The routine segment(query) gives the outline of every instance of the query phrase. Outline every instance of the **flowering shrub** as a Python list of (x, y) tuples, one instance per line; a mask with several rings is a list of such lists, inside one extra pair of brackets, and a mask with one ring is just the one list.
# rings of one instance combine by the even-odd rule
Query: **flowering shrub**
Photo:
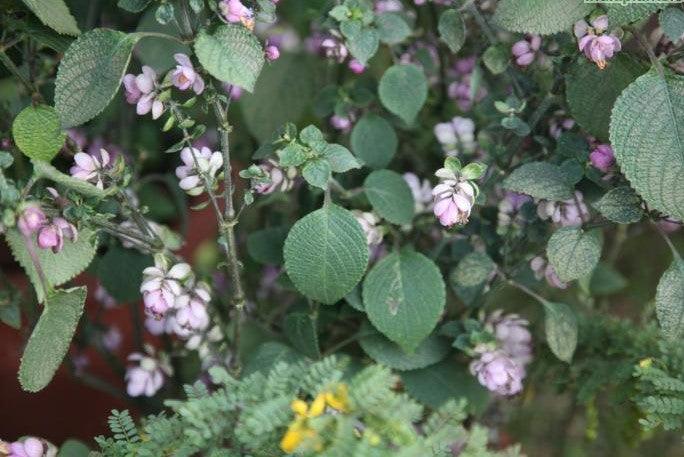
[[(125, 0), (84, 10), (73, 0), (13, 1), (1, 14), (0, 61), (4, 68), (0, 128), (0, 234), (33, 289), (24, 290), (1, 274), (0, 321), (28, 334), (17, 378), (24, 391), (39, 392), (49, 384), (64, 361), (77, 379), (125, 397), (143, 418), (135, 422), (127, 411), (114, 411), (109, 421), (112, 434), (88, 443), (105, 456), (434, 455), (602, 455), (604, 447), (635, 456), (648, 439), (665, 455), (679, 455), (683, 447), (666, 432), (681, 428), (684, 417), (684, 268), (681, 227), (684, 216), (684, 11), (680, 5), (659, 3), (632, 5), (571, 0), (283, 0)], [(41, 437), (23, 436), (0, 441), (0, 456), (55, 456), (59, 448)], [(543, 436), (516, 427), (530, 412), (543, 417), (568, 403), (562, 424)], [(118, 374), (118, 383), (96, 378), (82, 349), (95, 346)], [(103, 320), (101, 311), (130, 304), (132, 334)], [(87, 455), (87, 446), (78, 451), (62, 448), (59, 455)], [(97, 281), (97, 288), (82, 286), (84, 276)], [(197, 247), (195, 233), (208, 233)], [(84, 312), (88, 300), (98, 312)], [(129, 354), (120, 352), (132, 338)]]

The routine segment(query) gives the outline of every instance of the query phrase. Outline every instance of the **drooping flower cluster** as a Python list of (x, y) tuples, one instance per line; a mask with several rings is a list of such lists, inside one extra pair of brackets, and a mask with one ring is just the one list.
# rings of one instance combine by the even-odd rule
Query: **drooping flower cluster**
[(463, 153), (470, 154), (476, 149), (475, 129), (475, 125), (472, 119), (456, 116), (449, 122), (435, 124), (434, 133), (441, 145), (446, 155), (453, 157)]
[[(212, 185), (223, 166), (223, 157), (221, 151), (216, 151), (212, 152), (208, 147), (197, 148), (184, 147), (180, 155), (183, 165), (176, 167), (176, 176), (180, 179), (179, 186), (191, 196), (197, 196), (205, 192), (208, 185)], [(205, 182), (205, 178), (211, 181), (208, 183)]]
[(254, 28), (255, 23), (254, 16), (254, 11), (246, 6), (239, 0), (222, 0), (219, 4), (219, 8), (225, 20), (231, 23), (240, 23), (250, 30)]
[[(29, 436), (20, 441), (17, 441), (9, 444), (9, 448), (4, 450), (0, 449), (0, 454), (5, 455), (8, 457), (56, 457), (58, 449), (50, 443), (40, 438)], [(3, 451), (7, 452), (6, 455)]]
[(104, 189), (104, 182), (108, 172), (112, 165), (109, 152), (104, 149), (100, 149), (98, 153), (91, 153), (79, 152), (75, 154), (74, 159), (75, 163), (70, 169), (71, 176), (77, 179), (89, 182), (93, 184), (100, 189)]
[(127, 385), (127, 392), (129, 396), (134, 397), (144, 396), (151, 397), (155, 395), (164, 384), (165, 376), (170, 376), (173, 372), (171, 366), (163, 353), (156, 357), (153, 348), (146, 345), (145, 349), (146, 353), (142, 353), (136, 352), (129, 355), (128, 360), (136, 363), (127, 368), (125, 378)]
[(129, 104), (136, 104), (136, 111), (138, 115), (145, 115), (150, 112), (152, 113), (152, 118), (157, 119), (164, 113), (164, 104), (159, 98), (156, 72), (150, 66), (143, 66), (141, 74), (136, 75), (132, 74), (128, 74), (124, 76), (123, 81), (126, 99)]
[(565, 226), (580, 226), (589, 215), (587, 207), (583, 200), (583, 194), (579, 191), (575, 191), (575, 198), (557, 202), (543, 200), (539, 202), (537, 209), (538, 216), (543, 220), (549, 219), (558, 224)]
[(414, 198), (415, 208), (415, 213), (418, 214), (425, 212), (431, 209), (433, 204), (432, 186), (427, 178), (422, 180), (415, 174), (410, 172), (408, 172), (402, 175), (408, 185)]
[(17, 225), (21, 233), (26, 237), (30, 237), (37, 233), (36, 241), (39, 248), (44, 249), (51, 249), (53, 253), (57, 253), (61, 252), (64, 246), (64, 240), (76, 241), (78, 237), (78, 232), (75, 226), (62, 217), (57, 216), (49, 220), (38, 203), (28, 203), (18, 219)]
[(380, 219), (374, 212), (366, 212), (355, 210), (352, 213), (359, 224), (360, 224), (363, 231), (366, 236), (368, 246), (377, 246), (382, 242), (384, 234), (382, 228), (378, 226)]
[(192, 63), (187, 55), (180, 53), (174, 54), (174, 58), (178, 64), (171, 74), (171, 78), (172, 84), (180, 90), (186, 90), (191, 89), (198, 95), (204, 91), (205, 83), (202, 77), (196, 71)]
[(460, 110), (465, 112), (470, 110), (475, 102), (480, 102), (487, 94), (485, 87), (480, 87), (473, 96), (471, 84), (472, 75), (477, 59), (474, 55), (456, 60), (455, 64), (449, 73), (455, 80), (448, 87), (448, 96), (453, 99)]
[(269, 159), (258, 165), (260, 172), (260, 176), (252, 177), (251, 185), (253, 190), (258, 193), (264, 195), (270, 194), (277, 191), (286, 192), (292, 189), (294, 185), (294, 180), (297, 175), (297, 171), (295, 167), (290, 167), (283, 169), (274, 159)]
[(493, 334), (496, 344), (493, 348), (489, 345), (474, 349), (480, 356), (470, 364), (470, 372), (477, 377), (479, 382), (490, 391), (506, 396), (518, 394), (524, 388), (522, 383), (526, 375), (526, 366), (532, 361), (531, 334), (527, 328), (529, 322), (515, 314), (503, 315), (500, 310), (492, 314), (486, 321), (486, 328)]
[(511, 51), (518, 66), (524, 67), (528, 66), (534, 62), (537, 53), (541, 46), (541, 37), (538, 35), (527, 35), (524, 40), (520, 40), (513, 44)]
[(587, 58), (597, 64), (598, 67), (602, 69), (606, 67), (606, 61), (612, 58), (615, 54), (621, 50), (621, 40), (613, 33), (607, 35), (608, 23), (608, 15), (602, 15), (593, 19), (588, 22), (583, 19), (575, 23), (574, 28), (574, 34), (578, 41), (579, 50), (584, 53)]
[(589, 156), (590, 161), (593, 166), (604, 173), (608, 173), (612, 169), (615, 164), (615, 159), (612, 147), (608, 144), (599, 144), (594, 147)]
[(441, 168), (434, 174), (440, 179), (440, 183), (433, 188), (432, 193), (434, 200), (434, 205), (433, 212), (443, 226), (450, 227), (456, 224), (463, 224), (467, 223), (473, 206), (474, 206), (476, 194), (476, 189), (470, 181), (452, 169), (446, 168)]
[(530, 267), (534, 273), (536, 279), (541, 280), (543, 277), (549, 285), (549, 286), (560, 289), (565, 289), (568, 285), (559, 278), (555, 269), (547, 260), (540, 256), (535, 256), (530, 262)]

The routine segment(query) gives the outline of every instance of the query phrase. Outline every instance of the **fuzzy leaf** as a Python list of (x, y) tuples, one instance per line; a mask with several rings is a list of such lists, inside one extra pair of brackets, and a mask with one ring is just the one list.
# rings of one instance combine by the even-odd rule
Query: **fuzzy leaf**
[(101, 257), (97, 263), (97, 273), (101, 284), (112, 297), (119, 303), (129, 303), (139, 301), (141, 297), (140, 288), (140, 284), (142, 281), (142, 272), (145, 268), (154, 265), (152, 257), (141, 253), (135, 250), (116, 246), (109, 249), (105, 255)]
[(247, 249), (250, 256), (259, 263), (277, 265), (282, 264), (283, 260), (283, 246), (289, 230), (287, 226), (279, 226), (264, 229), (252, 232), (248, 235), (247, 242)]
[(376, 16), (375, 22), (378, 32), (380, 41), (389, 45), (399, 44), (408, 38), (412, 32), (411, 28), (406, 21), (401, 15), (394, 12), (384, 12)]
[(306, 313), (294, 312), (289, 314), (285, 317), (284, 328), (285, 334), (290, 342), (294, 347), (305, 355), (311, 358), (316, 359), (321, 357), (318, 341), (318, 336), (316, 331), (315, 320)]
[(59, 151), (62, 147), (66, 138), (66, 133), (61, 130), (59, 118), (55, 110), (51, 106), (43, 105), (29, 106), (22, 110), (14, 120), (12, 130), (15, 142), (21, 151), (30, 158), (49, 162)]
[(610, 130), (610, 139), (619, 166), (633, 188), (637, 191), (650, 207), (679, 220), (684, 219), (684, 131), (684, 77), (666, 73), (663, 77), (654, 69), (640, 77), (627, 88), (618, 99), (613, 109)]
[(152, 0), (118, 0), (117, 5), (120, 8), (132, 13), (138, 13), (144, 10), (149, 4)]
[[(86, 228), (79, 232), (79, 236), (76, 242), (65, 240), (63, 250), (57, 254), (48, 249), (39, 249), (35, 243), (35, 235), (32, 242), (47, 282), (50, 287), (62, 285), (76, 276), (87, 268), (96, 254), (96, 246), (94, 233)], [(9, 229), (5, 235), (14, 257), (26, 272), (35, 288), (36, 294), (39, 302), (44, 302), (46, 295), (27, 248), (23, 236), (15, 229)]]
[(548, 259), (555, 269), (560, 279), (565, 282), (580, 278), (591, 273), (596, 266), (600, 258), (602, 247), (602, 233), (597, 229), (585, 231), (578, 227), (563, 227), (555, 232), (548, 241), (547, 252)]
[(447, 340), (436, 335), (432, 335), (422, 341), (414, 351), (410, 353), (405, 352), (400, 346), (391, 341), (381, 334), (369, 329), (371, 327), (367, 325), (361, 328), (364, 335), (359, 341), (360, 344), (365, 353), (377, 362), (390, 368), (401, 371), (406, 370), (413, 370), (423, 368), (435, 364), (442, 360), (448, 355), (450, 348)]
[(667, 338), (674, 341), (680, 340), (684, 334), (684, 261), (680, 258), (675, 258), (670, 267), (666, 270), (661, 278), (657, 287), (656, 298), (656, 310), (662, 333)]
[(326, 189), (331, 176), (331, 165), (328, 160), (321, 158), (316, 158), (308, 161), (302, 169), (302, 175), (307, 182), (311, 185), (325, 190)]
[(365, 310), (372, 324), (387, 337), (398, 344), (407, 352), (412, 352), (434, 329), (445, 306), (446, 297), (445, 286), (441, 273), (436, 265), (425, 256), (409, 249), (404, 249), (399, 253), (395, 252), (385, 257), (370, 270), (363, 284), (363, 300)]
[(506, 189), (517, 192), (526, 194), (536, 198), (545, 199), (554, 201), (572, 199), (572, 190), (567, 181), (566, 176), (561, 168), (556, 165), (544, 162), (532, 162), (523, 165), (516, 169), (504, 180), (503, 185)]
[(571, 113), (574, 119), (586, 130), (603, 141), (608, 141), (609, 135), (610, 113), (615, 101), (625, 88), (646, 71), (642, 64), (631, 58), (627, 54), (621, 53), (609, 61), (607, 67), (602, 70), (592, 62), (582, 56), (577, 61), (572, 67), (566, 78), (566, 88), (567, 98)]
[(195, 51), (200, 62), (211, 75), (224, 82), (242, 87), (250, 92), (254, 90), (255, 85), (264, 63), (264, 52), (259, 42), (254, 35), (241, 25), (221, 25), (212, 35), (203, 30), (198, 36), (195, 45)]
[(61, 172), (47, 162), (37, 160), (32, 161), (35, 175), (40, 177), (48, 179), (67, 188), (75, 191), (86, 197), (93, 197), (101, 199), (107, 197), (107, 192), (85, 181), (72, 177)]
[(414, 216), (415, 206), (414, 198), (408, 185), (401, 175), (393, 171), (387, 170), (378, 170), (371, 173), (366, 179), (364, 183), (364, 189), (367, 197), (376, 212), (382, 217), (395, 224), (402, 225), (410, 224)]
[(381, 117), (372, 113), (368, 113), (361, 118), (355, 125), (352, 131), (350, 140), (353, 151), (368, 167), (377, 169), (386, 167), (394, 156), (396, 152), (398, 144), (398, 139), (396, 133), (391, 124)]
[(608, 17), (610, 27), (622, 26), (641, 19), (645, 18), (655, 12), (663, 6), (656, 2), (631, 2), (627, 1), (626, 4), (621, 4), (617, 2), (606, 2), (605, 6)]
[(339, 173), (343, 173), (353, 169), (361, 168), (361, 164), (347, 148), (338, 144), (327, 144), (323, 150), (322, 153), (326, 160), (329, 162), (332, 172)]
[(381, 79), (379, 87), (379, 96), (383, 106), (409, 124), (413, 122), (427, 99), (427, 80), (422, 70), (418, 67), (414, 65), (394, 65), (385, 71)]
[(77, 126), (90, 120), (99, 114), (111, 101), (119, 89), (131, 56), (132, 49), (141, 36), (107, 29), (95, 29), (85, 33), (73, 42), (65, 54), (58, 68), (55, 91), (55, 107), (64, 128)]
[(367, 61), (376, 54), (379, 44), (379, 35), (378, 30), (372, 27), (363, 26), (359, 21), (348, 21), (340, 23), (340, 30), (346, 39), (346, 44), (352, 56), (358, 60), (361, 64), (366, 65)]
[(331, 204), (313, 212), (298, 221), (291, 229), (285, 242), (284, 251), (285, 265), (288, 275), (299, 291), (309, 298), (327, 304), (333, 304), (350, 292), (363, 276), (368, 262), (368, 249), (365, 235), (359, 224), (350, 212), (338, 206)]
[(613, 189), (608, 192), (599, 200), (592, 205), (604, 216), (611, 221), (621, 224), (628, 224), (638, 222), (643, 216), (640, 199), (629, 186), (622, 186)]
[(23, 389), (30, 392), (37, 392), (43, 389), (51, 380), (67, 352), (83, 310), (87, 291), (86, 287), (79, 287), (66, 290), (60, 290), (50, 296), (46, 302), (40, 318), (33, 331), (22, 356), (19, 372), (19, 380)]
[(46, 25), (61, 34), (76, 36), (81, 33), (75, 20), (64, 0), (22, 0), (40, 20)]
[(439, 18), (438, 29), (441, 38), (448, 46), (452, 53), (456, 54), (462, 47), (465, 41), (466, 37), (465, 23), (462, 16), (457, 10), (450, 9), (443, 12)]
[(503, 28), (513, 32), (528, 33), (547, 35), (565, 31), (571, 32), (575, 22), (590, 13), (594, 5), (583, 0), (565, 0), (561, 1), (549, 0), (501, 0), (497, 5), (494, 17), (494, 21)]
[(671, 41), (676, 42), (684, 38), (684, 12), (682, 9), (674, 7), (670, 7), (663, 10), (660, 14), (659, 21), (664, 33)]
[(543, 304), (545, 311), (545, 330), (548, 344), (551, 350), (557, 358), (568, 363), (571, 361), (577, 344), (577, 332), (578, 334), (577, 320), (574, 312), (569, 306), (563, 303), (548, 302), (544, 301)]
[(450, 279), (462, 287), (473, 287), (481, 285), (490, 278), (496, 267), (496, 265), (487, 254), (478, 252), (473, 252), (464, 256), (459, 263), (452, 274)]

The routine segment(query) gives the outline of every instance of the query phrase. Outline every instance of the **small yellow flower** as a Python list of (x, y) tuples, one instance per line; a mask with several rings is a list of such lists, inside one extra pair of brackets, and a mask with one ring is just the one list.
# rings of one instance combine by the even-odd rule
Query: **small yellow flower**
[(348, 412), (349, 408), (348, 399), (348, 388), (346, 384), (338, 384), (334, 392), (325, 392), (325, 400), (330, 407), (342, 412)]
[(651, 358), (647, 358), (642, 360), (639, 362), (639, 367), (642, 368), (647, 368), (651, 367), (652, 363), (653, 362)]
[(295, 413), (297, 417), (307, 417), (308, 407), (307, 403), (302, 400), (298, 399), (295, 399), (291, 404), (291, 408), (294, 413)]
[(308, 417), (317, 417), (324, 413), (326, 402), (326, 398), (324, 393), (321, 393), (315, 398), (310, 407)]
[(281, 449), (286, 453), (290, 454), (290, 453), (294, 452), (304, 439), (304, 432), (303, 421), (298, 419), (291, 423), (286, 432), (281, 440), (280, 445)]

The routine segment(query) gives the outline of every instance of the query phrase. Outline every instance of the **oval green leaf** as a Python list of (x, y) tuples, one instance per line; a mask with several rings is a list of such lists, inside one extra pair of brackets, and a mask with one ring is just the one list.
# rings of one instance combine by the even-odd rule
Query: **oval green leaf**
[(379, 170), (371, 173), (366, 179), (364, 183), (364, 189), (367, 197), (376, 212), (382, 217), (395, 224), (402, 225), (410, 224), (414, 216), (415, 206), (413, 195), (406, 181), (398, 173), (388, 170)]
[(355, 125), (352, 131), (350, 140), (353, 151), (368, 167), (376, 169), (385, 168), (394, 156), (396, 152), (398, 144), (398, 139), (395, 131), (391, 124), (383, 118), (373, 113), (368, 113), (361, 118)]
[(379, 87), (379, 96), (383, 106), (409, 124), (413, 122), (427, 99), (428, 86), (426, 78), (422, 70), (418, 67), (414, 65), (394, 65), (385, 71), (381, 79)]
[(21, 151), (30, 158), (49, 162), (59, 151), (62, 147), (66, 138), (66, 133), (61, 129), (59, 118), (55, 110), (51, 106), (43, 105), (25, 107), (13, 121), (12, 129), (14, 140)]

